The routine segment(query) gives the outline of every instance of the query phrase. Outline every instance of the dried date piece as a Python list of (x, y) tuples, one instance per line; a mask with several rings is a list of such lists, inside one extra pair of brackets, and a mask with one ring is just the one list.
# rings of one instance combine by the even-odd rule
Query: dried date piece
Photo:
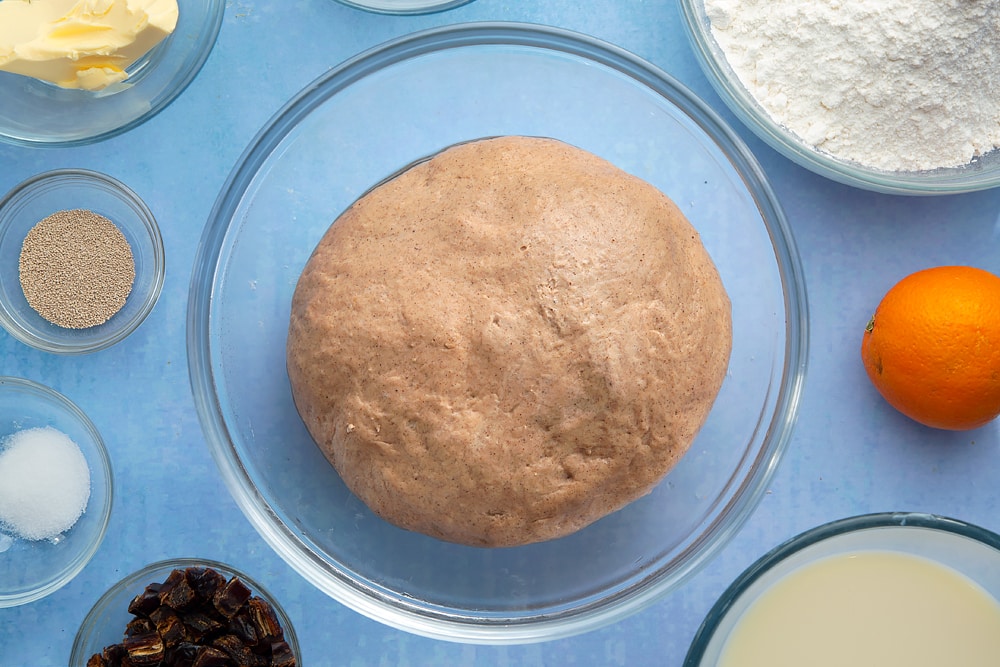
[(213, 603), (216, 610), (226, 618), (233, 618), (246, 601), (251, 598), (252, 592), (238, 577), (234, 577), (213, 595)]
[(124, 635), (125, 638), (147, 635), (156, 632), (155, 625), (148, 618), (134, 618), (127, 624)]
[(196, 595), (194, 590), (190, 585), (183, 571), (174, 569), (163, 584), (159, 593), (161, 604), (168, 606), (177, 611), (183, 611), (192, 607), (196, 600)]
[(195, 611), (181, 615), (182, 621), (186, 630), (189, 641), (199, 643), (206, 639), (215, 635), (223, 626), (222, 621), (199, 611)]
[(185, 571), (186, 578), (200, 600), (205, 601), (211, 601), (214, 597), (218, 590), (225, 586), (226, 582), (226, 578), (220, 573), (212, 568), (200, 567), (189, 567)]
[(158, 583), (152, 583), (147, 586), (142, 593), (136, 596), (131, 602), (128, 607), (128, 612), (137, 616), (147, 616), (160, 605), (159, 592), (162, 586)]
[(291, 648), (284, 640), (272, 643), (271, 648), (271, 667), (296, 667), (296, 660)]
[(165, 646), (169, 648), (176, 645), (182, 641), (187, 637), (184, 626), (176, 612), (168, 606), (162, 606), (150, 613), (150, 619), (154, 624), (157, 632), (160, 636)]
[(170, 667), (192, 667), (200, 647), (196, 644), (189, 642), (180, 642), (176, 646), (168, 648), (165, 657), (164, 664)]
[(269, 644), (283, 638), (283, 632), (278, 619), (271, 605), (259, 597), (252, 597), (247, 603), (250, 618), (253, 623), (260, 640)]
[(121, 667), (123, 662), (128, 657), (123, 644), (117, 644), (105, 648), (102, 655), (108, 667)]
[(269, 659), (255, 653), (238, 638), (234, 635), (223, 635), (213, 640), (213, 646), (221, 650), (225, 653), (240, 667), (269, 667), (271, 663)]
[(191, 667), (232, 667), (232, 664), (228, 656), (220, 650), (210, 646), (201, 646)]
[(229, 633), (236, 636), (246, 645), (254, 648), (258, 653), (262, 651), (257, 650), (259, 642), (257, 632), (253, 623), (245, 607), (241, 612), (229, 620), (228, 629)]
[(155, 630), (142, 634), (135, 634), (126, 638), (122, 643), (126, 651), (128, 659), (137, 667), (156, 667), (162, 663), (165, 652), (163, 641)]

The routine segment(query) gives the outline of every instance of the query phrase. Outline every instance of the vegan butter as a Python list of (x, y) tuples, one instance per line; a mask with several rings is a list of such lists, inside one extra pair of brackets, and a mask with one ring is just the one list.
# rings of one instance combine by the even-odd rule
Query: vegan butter
[(44, 80), (65, 88), (77, 88), (97, 91), (127, 78), (126, 69), (174, 31), (178, 17), (177, 0), (0, 0), (0, 70)]

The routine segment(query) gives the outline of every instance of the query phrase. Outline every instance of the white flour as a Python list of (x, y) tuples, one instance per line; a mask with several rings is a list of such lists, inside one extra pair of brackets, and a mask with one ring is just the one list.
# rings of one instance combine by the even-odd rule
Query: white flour
[(714, 36), (745, 86), (776, 121), (809, 143), (835, 156), (885, 170), (910, 171), (963, 165), (1000, 146), (1000, 0), (704, 0)]

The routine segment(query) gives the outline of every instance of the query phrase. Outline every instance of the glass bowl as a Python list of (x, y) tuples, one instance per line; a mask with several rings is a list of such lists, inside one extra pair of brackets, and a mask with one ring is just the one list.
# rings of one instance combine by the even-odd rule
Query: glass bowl
[(100, 434), (88, 417), (72, 402), (56, 391), (29, 380), (11, 377), (0, 377), (0, 451), (4, 450), (5, 441), (9, 436), (26, 429), (51, 427), (68, 436), (80, 449), (90, 468), (90, 495), (84, 512), (70, 529), (51, 538), (38, 540), (25, 539), (0, 526), (0, 550), (4, 565), (0, 572), (0, 607), (10, 607), (29, 603), (47, 596), (71, 581), (84, 567), (96, 552), (104, 537), (109, 522), (113, 495), (113, 474), (108, 454)]
[[(320, 78), (284, 106), (248, 147), (221, 191), (202, 236), (191, 281), (188, 317), (189, 374), (203, 431), (226, 485), (249, 520), (276, 552), (315, 586), (356, 611), (395, 627), (426, 636), (465, 642), (504, 643), (539, 641), (578, 633), (614, 621), (646, 606), (675, 588), (724, 545), (756, 505), (787, 443), (797, 409), (806, 356), (807, 320), (801, 269), (785, 219), (763, 174), (746, 147), (707, 106), (663, 72), (615, 46), (561, 29), (509, 23), (476, 23), (437, 28), (395, 40), (357, 56)], [(485, 549), (455, 545), (399, 529), (376, 517), (350, 493), (309, 436), (293, 404), (284, 360), (292, 291), (313, 248), (335, 218), (364, 191), (411, 162), (462, 141), (505, 134), (549, 136), (586, 149), (651, 182), (673, 199), (696, 227), (718, 267), (733, 304), (734, 348), (727, 378), (705, 426), (685, 458), (650, 495), (566, 538), (517, 548)]]
[[(870, 514), (835, 521), (809, 530), (776, 547), (744, 571), (727, 589), (711, 609), (696, 635), (684, 663), (684, 667), (715, 667), (723, 657), (727, 641), (748, 610), (779, 582), (802, 568), (840, 557), (853, 558), (868, 552), (896, 554), (918, 558), (946, 568), (954, 578), (971, 584), (995, 604), (1000, 600), (1000, 536), (981, 528), (953, 519), (928, 514), (899, 512)], [(888, 632), (891, 619), (883, 619), (875, 624), (886, 639), (885, 644), (899, 644), (899, 633)], [(758, 624), (758, 636), (766, 641), (771, 634)], [(838, 636), (834, 642), (849, 643), (859, 638)], [(906, 661), (896, 662), (883, 655), (882, 664), (911, 664)], [(831, 600), (817, 599), (811, 608), (816, 609)], [(910, 605), (922, 606), (918, 597), (906, 599)], [(841, 590), (853, 588), (843, 583), (848, 579), (838, 579)], [(912, 627), (902, 631), (907, 637), (912, 636)], [(786, 624), (780, 632), (784, 634), (790, 630)], [(938, 578), (924, 576), (925, 582)], [(765, 664), (780, 664), (769, 660)], [(955, 664), (967, 664), (958, 659)], [(877, 585), (869, 581), (865, 586)], [(948, 664), (947, 659), (937, 664)]]
[(0, 71), (0, 141), (20, 145), (61, 147), (94, 143), (122, 133), (150, 119), (172, 102), (196, 76), (209, 56), (220, 30), (226, 4), (224, 0), (178, 0), (178, 21), (174, 32), (152, 50), (128, 68), (129, 78), (102, 91), (91, 91), (61, 88), (47, 82)]
[(342, 0), (336, 0), (343, 5), (376, 13), (400, 15), (407, 15), (428, 14), (447, 10), (467, 4), (473, 0)]
[[(18, 340), (43, 351), (62, 354), (81, 354), (104, 349), (125, 338), (140, 325), (156, 303), (164, 280), (164, 249), (159, 229), (153, 215), (145, 204), (131, 189), (110, 176), (82, 169), (61, 169), (37, 175), (21, 183), (0, 200), (0, 324)], [(131, 249), (135, 267), (135, 276), (131, 290), (122, 308), (102, 324), (79, 329), (59, 326), (42, 317), (27, 301), (19, 278), (19, 259), (25, 237), (35, 224), (53, 213), (74, 209), (90, 210), (111, 220), (123, 234)]]
[(96, 653), (101, 653), (105, 647), (122, 642), (127, 623), (134, 617), (128, 610), (130, 602), (151, 583), (163, 583), (174, 569), (184, 570), (189, 567), (211, 568), (223, 575), (227, 580), (237, 577), (258, 597), (270, 604), (282, 628), (285, 642), (289, 645), (299, 665), (303, 664), (301, 650), (293, 627), (286, 613), (274, 596), (264, 587), (245, 573), (230, 565), (208, 559), (186, 558), (175, 558), (152, 563), (128, 575), (116, 583), (99, 598), (82, 622), (75, 637), (68, 663), (70, 667), (85, 667), (89, 658)]
[(679, 0), (683, 21), (696, 57), (710, 83), (737, 118), (772, 148), (803, 167), (832, 180), (863, 189), (890, 194), (929, 195), (969, 192), (1000, 186), (1000, 150), (995, 150), (964, 166), (920, 171), (886, 171), (839, 158), (818, 149), (775, 121), (739, 79), (712, 33), (710, 20), (705, 10), (705, 0)]

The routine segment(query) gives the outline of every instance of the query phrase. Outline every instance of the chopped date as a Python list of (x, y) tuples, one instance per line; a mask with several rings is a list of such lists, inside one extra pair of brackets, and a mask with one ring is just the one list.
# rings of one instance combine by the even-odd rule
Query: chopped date
[(200, 600), (206, 601), (212, 600), (217, 591), (226, 584), (226, 579), (222, 574), (212, 568), (200, 567), (190, 567), (185, 570), (186, 577), (191, 587), (194, 589)]
[(296, 660), (291, 648), (284, 640), (272, 643), (271, 649), (271, 667), (296, 667)]
[(232, 667), (232, 663), (227, 655), (222, 651), (210, 646), (202, 646), (199, 649), (192, 667)]
[(270, 643), (283, 638), (283, 633), (278, 619), (272, 607), (267, 602), (260, 598), (256, 597), (252, 597), (247, 603), (250, 617), (259, 638), (263, 641)]
[(102, 653), (92, 655), (86, 663), (86, 667), (127, 667), (128, 663), (126, 650), (122, 644), (115, 644), (104, 649)]
[(297, 661), (284, 636), (278, 617), (269, 603), (258, 597), (236, 576), (228, 580), (216, 570), (206, 567), (190, 567), (184, 570), (174, 569), (163, 583), (151, 583), (129, 603), (127, 611), (134, 616), (125, 627), (122, 642), (105, 647), (103, 651), (90, 657), (86, 667), (297, 667)]
[(189, 640), (197, 643), (201, 641), (206, 637), (213, 636), (222, 626), (222, 621), (199, 611), (193, 611), (181, 616)]
[(218, 612), (228, 619), (234, 617), (239, 610), (251, 597), (252, 593), (248, 587), (237, 577), (233, 577), (230, 581), (225, 584), (213, 597), (213, 602), (215, 607)]
[(166, 646), (173, 646), (184, 640), (188, 635), (183, 624), (175, 611), (169, 607), (165, 606), (161, 606), (155, 610), (150, 614), (150, 619), (154, 624), (157, 632), (160, 636)]
[(156, 631), (154, 623), (148, 618), (137, 617), (131, 620), (127, 625), (125, 631), (125, 638), (129, 637), (147, 635)]
[(147, 586), (143, 592), (135, 597), (128, 606), (128, 612), (137, 616), (147, 616), (160, 605), (159, 593), (161, 586), (159, 583), (154, 583)]
[(228, 629), (229, 633), (234, 634), (247, 646), (256, 647), (259, 643), (257, 631), (248, 613), (244, 610), (239, 613), (229, 620)]
[(102, 654), (108, 666), (109, 667), (120, 667), (127, 656), (127, 652), (122, 644), (117, 644), (106, 648)]
[(162, 663), (165, 651), (164, 642), (155, 630), (145, 634), (136, 634), (124, 639), (123, 644), (129, 660), (137, 667), (157, 666)]
[(226, 653), (228, 657), (241, 667), (268, 667), (272, 664), (269, 659), (261, 655), (255, 653), (238, 638), (234, 635), (223, 635), (213, 640), (213, 646)]
[(195, 591), (190, 585), (184, 572), (180, 570), (173, 570), (161, 587), (159, 594), (161, 603), (177, 611), (183, 611), (193, 606), (198, 601)]
[(183, 641), (173, 646), (167, 648), (164, 663), (172, 667), (192, 667), (200, 647), (195, 643)]

